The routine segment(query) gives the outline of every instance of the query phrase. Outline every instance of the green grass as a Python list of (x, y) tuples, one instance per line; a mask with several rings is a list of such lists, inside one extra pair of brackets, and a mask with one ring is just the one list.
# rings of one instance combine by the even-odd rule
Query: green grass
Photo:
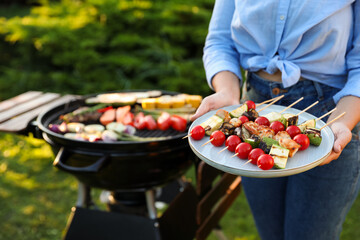
[[(9, 134), (0, 133), (0, 239), (20, 239), (25, 240), (60, 239), (64, 231), (70, 212), (76, 201), (77, 193), (77, 184), (75, 178), (54, 168), (52, 164), (54, 157), (50, 148), (43, 140)], [(251, 214), (243, 193), (242, 193), (221, 220), (221, 225), (226, 236), (233, 240), (252, 240), (259, 239), (254, 224)], [(358, 199), (351, 210), (345, 222), (341, 240), (353, 240), (360, 236), (360, 230), (358, 226), (360, 219), (360, 200)], [(104, 208), (99, 201), (99, 189), (93, 192), (94, 199), (100, 208)], [(217, 239), (212, 232), (208, 239), (213, 240)], [(186, 174), (191, 177), (193, 168)]]

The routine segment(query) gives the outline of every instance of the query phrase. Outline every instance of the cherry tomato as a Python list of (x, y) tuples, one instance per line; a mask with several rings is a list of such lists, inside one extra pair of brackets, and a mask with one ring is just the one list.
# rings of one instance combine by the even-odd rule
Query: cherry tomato
[(235, 152), (239, 158), (243, 159), (247, 159), (249, 154), (252, 149), (251, 145), (249, 143), (243, 142), (239, 144), (238, 144), (236, 148), (235, 147)]
[(222, 131), (218, 130), (214, 131), (210, 136), (210, 139), (212, 139), (211, 143), (215, 146), (219, 147), (220, 146), (224, 143), (225, 139), (226, 138), (224, 133)]
[(279, 121), (275, 121), (270, 124), (270, 128), (274, 130), (275, 132), (276, 135), (279, 131), (284, 131), (285, 129), (284, 124)]
[(310, 141), (307, 135), (303, 134), (299, 134), (297, 135), (292, 139), (295, 141), (302, 146), (298, 149), (300, 150), (304, 150), (308, 148), (310, 144)]
[(158, 119), (157, 120), (157, 125), (159, 129), (164, 131), (170, 128), (171, 124), (171, 116), (170, 114), (166, 112), (162, 112)]
[(145, 116), (143, 112), (139, 112), (135, 117), (134, 122), (134, 127), (139, 130), (141, 130), (145, 128), (146, 126), (146, 124), (144, 120), (145, 118)]
[(153, 130), (157, 129), (157, 125), (155, 120), (154, 119), (151, 115), (146, 115), (144, 118), (145, 125), (148, 130)]
[(258, 125), (270, 126), (270, 122), (266, 117), (260, 116), (261, 117), (257, 117), (255, 120), (255, 123), (260, 124)]
[(267, 170), (271, 169), (274, 165), (274, 161), (273, 157), (268, 154), (265, 154), (261, 155), (258, 159), (257, 164), (259, 168), (263, 170)]
[(193, 129), (192, 127), (191, 133), (191, 137), (195, 140), (201, 140), (205, 135), (205, 131), (203, 127), (199, 125), (195, 126)]
[(225, 146), (227, 146), (229, 151), (234, 152), (236, 147), (237, 147), (237, 145), (241, 143), (241, 139), (237, 136), (236, 135), (232, 135), (228, 137), (225, 142)]
[(249, 121), (248, 117), (244, 116), (240, 116), (239, 119), (240, 120), (242, 124)]
[(251, 163), (255, 165), (257, 165), (258, 158), (262, 155), (265, 154), (263, 150), (259, 148), (254, 148), (256, 149), (252, 149), (249, 154), (248, 157), (249, 160), (251, 160)]
[(292, 126), (288, 126), (286, 129), (286, 132), (289, 134), (292, 139), (297, 135), (301, 133), (301, 131), (297, 126), (293, 125), (290, 125)]
[(177, 115), (172, 115), (170, 119), (171, 121), (171, 127), (177, 131), (181, 132), (186, 130), (187, 124), (187, 123), (186, 119), (183, 118)]
[(256, 109), (256, 105), (253, 101), (249, 100), (248, 100), (244, 102), (246, 103), (244, 104), (247, 104), (248, 108), (248, 110), (251, 109)]

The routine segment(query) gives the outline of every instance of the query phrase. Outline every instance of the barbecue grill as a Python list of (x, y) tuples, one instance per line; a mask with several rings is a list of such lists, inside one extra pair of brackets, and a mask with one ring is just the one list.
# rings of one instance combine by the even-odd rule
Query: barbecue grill
[[(71, 111), (85, 104), (84, 97), (71, 95), (62, 96), (54, 93), (45, 93), (30, 91), (0, 103), (0, 131), (27, 135), (32, 132), (35, 137), (42, 138), (50, 144), (56, 156), (54, 163), (56, 167), (73, 175), (78, 179), (78, 199), (71, 213), (65, 235), (65, 239), (175, 239), (193, 239), (196, 233), (198, 239), (205, 239), (240, 192), (240, 180), (234, 176), (224, 175), (213, 190), (211, 186), (212, 182), (220, 172), (201, 163), (197, 170), (197, 185), (196, 189), (187, 181), (179, 177), (195, 162), (198, 167), (199, 160), (190, 152), (187, 140), (181, 139), (186, 133), (172, 130), (162, 131), (139, 131), (137, 136), (146, 137), (162, 137), (155, 141), (105, 143), (107, 142), (90, 142), (68, 139), (61, 135), (50, 131), (47, 127), (49, 123), (56, 123), (60, 115)], [(98, 211), (92, 201), (91, 192), (93, 188), (102, 188), (101, 200), (107, 204), (109, 211)], [(158, 201), (168, 203), (168, 207), (159, 218), (155, 205)], [(216, 209), (210, 214), (211, 208), (216, 203)], [(217, 200), (223, 197), (221, 203), (217, 204)], [(176, 93), (162, 92), (170, 95)], [(33, 121), (37, 115), (37, 120)]]

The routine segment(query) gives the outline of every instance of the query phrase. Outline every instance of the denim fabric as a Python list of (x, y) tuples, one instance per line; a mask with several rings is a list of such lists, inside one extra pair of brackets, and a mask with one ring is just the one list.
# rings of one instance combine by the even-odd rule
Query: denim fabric
[[(358, 194), (360, 186), (360, 157), (359, 124), (353, 131), (353, 139), (343, 151), (340, 157), (329, 164), (317, 167), (303, 173), (287, 177), (262, 179), (243, 177), (243, 184), (246, 196), (253, 214), (260, 237), (264, 240), (328, 240), (339, 239), (345, 217)], [(296, 108), (303, 109), (318, 100), (322, 101), (315, 107), (308, 111), (316, 116), (320, 116), (335, 107), (332, 97), (338, 90), (324, 85), (315, 84), (311, 81), (306, 80), (298, 82), (295, 86), (288, 88), (283, 88), (281, 83), (268, 82), (251, 73), (248, 80), (248, 90), (247, 97), (255, 102), (259, 102), (274, 97), (272, 88), (280, 88), (280, 95), (285, 94), (285, 98), (277, 103), (286, 106), (303, 96), (304, 100), (297, 104)]]

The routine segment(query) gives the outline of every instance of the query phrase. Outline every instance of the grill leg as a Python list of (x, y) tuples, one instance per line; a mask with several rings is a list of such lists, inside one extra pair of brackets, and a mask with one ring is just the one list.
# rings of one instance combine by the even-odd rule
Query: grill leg
[(155, 193), (153, 189), (152, 189), (145, 191), (146, 201), (147, 208), (148, 210), (149, 218), (154, 220), (157, 219), (157, 213), (155, 205)]
[(78, 207), (83, 207), (88, 208), (95, 205), (94, 204), (92, 201), (91, 194), (91, 188), (84, 184), (78, 181), (78, 195), (76, 205)]

